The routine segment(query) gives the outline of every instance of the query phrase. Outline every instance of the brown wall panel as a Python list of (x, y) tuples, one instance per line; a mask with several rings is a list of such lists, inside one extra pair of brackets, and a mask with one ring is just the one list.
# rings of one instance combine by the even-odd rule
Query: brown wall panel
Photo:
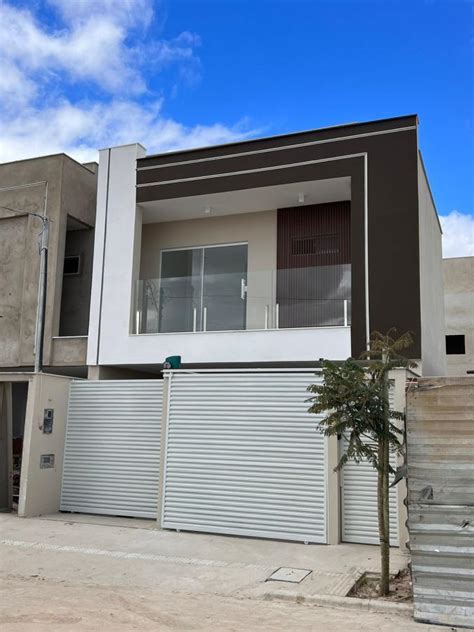
[[(365, 199), (368, 204), (368, 237), (370, 330), (384, 331), (394, 326), (401, 332), (412, 331), (416, 341), (409, 354), (415, 358), (421, 358), (419, 239), (416, 117), (410, 116), (367, 124), (342, 127), (205, 149), (147, 158), (138, 161), (138, 182), (146, 185), (137, 188), (137, 203), (211, 193), (346, 176), (351, 177), (351, 228), (350, 232), (352, 283), (352, 352), (355, 357), (365, 348), (366, 338), (365, 303)], [(145, 166), (158, 168), (139, 170)], [(257, 155), (251, 152), (265, 150)]]
[(350, 303), (351, 295), (350, 271), (351, 253), (350, 228), (350, 201), (302, 206), (278, 210), (277, 229), (277, 302), (279, 306), (279, 327), (343, 326), (344, 322), (344, 299)]

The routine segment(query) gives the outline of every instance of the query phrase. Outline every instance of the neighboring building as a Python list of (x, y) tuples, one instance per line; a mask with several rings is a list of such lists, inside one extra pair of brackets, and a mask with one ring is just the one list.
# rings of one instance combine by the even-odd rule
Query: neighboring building
[[(19, 501), (24, 440), (30, 455), (29, 437), (34, 429), (44, 427), (43, 416), (55, 400), (54, 392), (44, 393), (43, 408), (35, 408), (37, 383), (52, 383), (34, 376), (40, 264), (39, 237), (42, 230), (42, 220), (27, 213), (35, 213), (49, 218), (49, 246), (43, 363), (45, 372), (80, 377), (87, 376), (86, 356), (90, 301), (97, 180), (97, 163), (82, 165), (63, 154), (0, 164), (0, 509), (17, 505)], [(31, 422), (30, 435), (24, 431), (28, 408)], [(36, 467), (39, 462), (39, 457), (33, 461)]]
[(348, 125), (200, 149), (149, 156), (139, 144), (100, 151), (96, 237), (88, 351), (92, 377), (119, 375), (117, 368), (158, 374), (167, 355), (182, 355), (183, 367), (301, 366), (321, 358), (341, 359), (361, 354), (371, 333), (395, 327), (401, 332), (412, 331), (415, 341), (410, 353), (424, 375), (444, 374), (445, 367), (440, 225), (418, 147), (417, 116)]
[(35, 331), (38, 302), (40, 260), (38, 242), (42, 227), (41, 221), (26, 212), (44, 214), (50, 219), (47, 294), (43, 363), (46, 370), (81, 376), (85, 375), (86, 354), (89, 317), (97, 181), (96, 164), (81, 165), (65, 154), (49, 156), (1, 164), (0, 169), (0, 371), (32, 370), (35, 358)]
[(474, 257), (465, 257), (443, 259), (444, 293), (445, 297), (446, 347), (447, 373), (451, 375), (461, 376), (467, 374), (474, 374)]

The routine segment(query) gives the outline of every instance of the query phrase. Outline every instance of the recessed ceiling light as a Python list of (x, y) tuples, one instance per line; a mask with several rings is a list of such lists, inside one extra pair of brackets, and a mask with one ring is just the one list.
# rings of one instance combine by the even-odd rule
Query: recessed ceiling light
[(303, 193), (299, 193), (298, 196), (298, 203), (304, 203), (305, 199), (305, 194)]

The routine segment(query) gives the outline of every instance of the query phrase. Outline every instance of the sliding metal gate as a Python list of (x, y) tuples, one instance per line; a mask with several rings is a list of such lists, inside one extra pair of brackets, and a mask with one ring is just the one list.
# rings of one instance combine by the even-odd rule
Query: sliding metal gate
[(307, 413), (307, 386), (319, 380), (313, 373), (285, 372), (249, 372), (203, 373), (170, 372), (169, 405), (162, 522), (164, 528), (275, 538), (322, 543), (326, 542), (326, 440), (317, 430), (317, 416)]
[(152, 518), (156, 518), (159, 487), (160, 450), (163, 380), (84, 381), (71, 382), (64, 460), (61, 502), (60, 509), (65, 511)]
[[(342, 469), (341, 480), (342, 541), (347, 542), (373, 544), (379, 544), (377, 497), (377, 471), (367, 462), (356, 463), (350, 460)], [(389, 490), (390, 518), (390, 542), (392, 546), (399, 546), (399, 535), (398, 486)], [(394, 387), (392, 386), (389, 391), (390, 407), (394, 408)], [(392, 467), (396, 468), (398, 458), (394, 455), (390, 458)]]

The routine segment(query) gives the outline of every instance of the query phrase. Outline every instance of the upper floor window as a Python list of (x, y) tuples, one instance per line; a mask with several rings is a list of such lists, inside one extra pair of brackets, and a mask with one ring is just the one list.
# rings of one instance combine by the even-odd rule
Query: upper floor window
[(63, 275), (76, 275), (80, 273), (80, 255), (75, 255), (73, 256), (65, 256), (64, 260)]
[(465, 335), (455, 334), (457, 335), (446, 335), (446, 354), (451, 355), (460, 355), (465, 354)]

